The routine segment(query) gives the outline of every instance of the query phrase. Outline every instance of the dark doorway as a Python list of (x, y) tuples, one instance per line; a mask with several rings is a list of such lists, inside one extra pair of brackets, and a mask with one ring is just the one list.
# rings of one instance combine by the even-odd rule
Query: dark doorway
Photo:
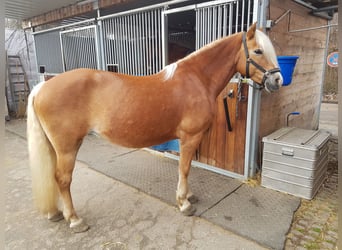
[(196, 23), (195, 10), (189, 10), (185, 11), (177, 12), (168, 14), (168, 64), (172, 63), (178, 60), (195, 51), (195, 36), (196, 38), (195, 27)]

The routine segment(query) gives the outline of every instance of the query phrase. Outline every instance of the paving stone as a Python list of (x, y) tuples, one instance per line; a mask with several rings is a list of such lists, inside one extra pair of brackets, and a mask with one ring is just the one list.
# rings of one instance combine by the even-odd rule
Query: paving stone
[(303, 240), (308, 241), (306, 242), (311, 242), (312, 240), (312, 242), (316, 240), (316, 237), (313, 237), (309, 235), (305, 235), (303, 238)]
[(333, 244), (329, 242), (324, 241), (324, 243), (323, 241), (320, 245), (321, 248), (319, 249), (328, 249), (326, 250), (331, 249), (335, 249), (335, 244)]
[(336, 240), (338, 237), (338, 236), (337, 232), (333, 231), (327, 231), (326, 234), (330, 236), (335, 238)]
[(297, 224), (302, 226), (306, 228), (311, 224), (309, 221), (303, 219), (299, 219), (301, 220), (298, 220)]
[(337, 168), (332, 170), (333, 172), (328, 172), (328, 177), (324, 185), (320, 189), (314, 199), (310, 200), (302, 200), (301, 205), (294, 215), (294, 218), (285, 247), (286, 250), (313, 249), (336, 249), (338, 234), (338, 227), (337, 212), (338, 208), (337, 195)]

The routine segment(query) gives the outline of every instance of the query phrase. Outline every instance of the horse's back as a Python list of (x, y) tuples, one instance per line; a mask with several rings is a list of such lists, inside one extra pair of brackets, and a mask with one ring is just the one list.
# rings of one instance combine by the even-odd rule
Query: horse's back
[(130, 147), (141, 147), (171, 139), (175, 137), (175, 129), (179, 122), (181, 113), (175, 104), (174, 98), (170, 98), (170, 88), (159, 82), (157, 76), (145, 77), (138, 77), (96, 70), (84, 69), (78, 69), (63, 73), (45, 82), (35, 97), (34, 105), (37, 113), (49, 130), (64, 136), (83, 138), (90, 130), (94, 130), (115, 143)]

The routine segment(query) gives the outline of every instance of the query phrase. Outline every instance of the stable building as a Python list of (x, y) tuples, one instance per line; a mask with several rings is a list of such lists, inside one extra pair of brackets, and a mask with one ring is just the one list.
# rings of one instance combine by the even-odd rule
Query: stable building
[[(237, 78), (231, 80), (219, 96), (217, 102), (217, 115), (212, 126), (204, 137), (202, 142), (196, 153), (193, 164), (222, 174), (242, 179), (252, 178), (261, 166), (262, 138), (285, 125), (308, 129), (317, 129), (319, 116), (327, 45), (326, 41), (332, 15), (337, 9), (337, 0), (326, 1), (308, 0), (262, 0), (226, 0), (204, 1), (178, 0), (165, 1), (105, 0), (79, 1), (71, 5), (29, 18), (23, 22), (26, 30), (33, 34), (37, 64), (37, 68), (45, 79), (69, 70), (82, 67), (105, 70), (135, 75), (147, 75), (156, 73), (168, 64), (173, 62), (217, 39), (241, 31), (246, 31), (251, 24), (255, 22), (269, 35), (279, 56), (298, 56), (291, 83), (276, 93), (268, 94), (245, 84)], [(229, 125), (226, 118), (223, 100), (226, 100), (229, 113)], [(167, 156), (177, 159), (177, 153), (171, 152)], [(300, 112), (299, 116), (287, 116), (292, 112)], [(168, 151), (178, 151), (172, 147)]]

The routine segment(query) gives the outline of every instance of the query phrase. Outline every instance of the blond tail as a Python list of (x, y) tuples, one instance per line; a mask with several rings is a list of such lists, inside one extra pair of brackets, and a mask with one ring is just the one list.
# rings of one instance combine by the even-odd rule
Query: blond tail
[(53, 213), (57, 211), (59, 193), (58, 193), (57, 184), (55, 180), (55, 176), (56, 154), (42, 127), (33, 107), (34, 98), (43, 83), (39, 83), (32, 91), (28, 99), (27, 114), (27, 135), (29, 156), (29, 160), (31, 171), (33, 196), (35, 204), (40, 211), (45, 214), (48, 213)]

